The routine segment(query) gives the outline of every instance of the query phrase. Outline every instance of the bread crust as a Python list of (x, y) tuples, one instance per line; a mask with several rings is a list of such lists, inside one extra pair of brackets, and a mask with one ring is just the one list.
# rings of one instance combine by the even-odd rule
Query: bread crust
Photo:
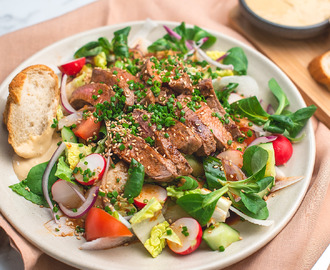
[[(41, 154), (40, 151), (34, 151), (33, 149), (29, 149), (20, 147), (21, 143), (17, 143), (17, 138), (15, 138), (15, 132), (17, 132), (17, 124), (15, 124), (16, 119), (12, 119), (15, 112), (15, 107), (22, 105), (25, 102), (22, 99), (22, 91), (24, 91), (24, 84), (28, 78), (28, 76), (40, 76), (40, 80), (45, 79), (45, 73), (51, 77), (46, 77), (55, 88), (42, 89), (45, 91), (54, 91), (54, 102), (57, 104), (53, 104), (52, 109), (52, 118), (47, 120), (49, 120), (49, 130), (47, 124), (40, 137), (46, 132), (48, 136), (53, 134), (54, 130), (49, 131), (53, 118), (57, 117), (56, 116), (56, 110), (59, 103), (60, 95), (58, 84), (58, 78), (54, 71), (45, 65), (40, 64), (27, 67), (15, 76), (9, 85), (9, 93), (3, 115), (3, 120), (7, 127), (9, 135), (8, 136), (8, 141), (12, 146), (15, 152), (20, 156), (25, 158), (29, 158), (37, 156)], [(29, 130), (25, 130), (27, 133), (29, 139), (36, 134), (29, 134)], [(47, 100), (35, 101), (38, 102), (50, 102)], [(27, 114), (31, 113), (28, 110), (26, 113)], [(28, 143), (28, 141), (24, 143)]]
[(330, 61), (330, 51), (328, 51), (316, 57), (309, 63), (308, 68), (309, 71), (314, 80), (326, 86), (329, 91), (330, 91), (330, 73), (328, 69), (327, 70), (326, 65), (330, 65), (328, 62)]

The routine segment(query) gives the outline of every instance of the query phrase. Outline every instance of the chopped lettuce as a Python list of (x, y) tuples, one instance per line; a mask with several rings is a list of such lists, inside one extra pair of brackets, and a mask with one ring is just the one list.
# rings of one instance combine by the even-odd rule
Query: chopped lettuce
[(138, 223), (146, 219), (152, 218), (155, 214), (157, 212), (161, 210), (162, 209), (162, 205), (153, 197), (154, 198), (150, 199), (146, 206), (141, 209), (140, 211), (133, 215), (134, 216), (130, 219), (130, 223), (133, 224)]
[(55, 177), (56, 176), (61, 179), (71, 182), (74, 180), (72, 174), (73, 171), (65, 161), (63, 156), (61, 156), (58, 161), (57, 165), (57, 169), (55, 173)]
[(190, 194), (200, 194), (201, 192), (201, 190), (200, 189), (188, 190), (184, 191), (177, 189), (178, 188), (174, 186), (170, 186), (166, 188), (167, 192), (168, 197), (169, 196), (177, 199), (185, 195)]
[(92, 146), (88, 146), (81, 144), (68, 142), (64, 142), (66, 145), (66, 151), (67, 161), (69, 164), (71, 169), (73, 170), (76, 166), (82, 157), (84, 157), (92, 153)]
[(105, 52), (101, 51), (103, 52), (101, 52), (97, 55), (94, 58), (94, 62), (95, 66), (99, 67), (103, 69), (106, 69), (107, 67), (107, 61)]
[(161, 237), (165, 234), (166, 234), (166, 230), (169, 226), (168, 222), (164, 220), (164, 222), (157, 225), (152, 228), (150, 237), (144, 244), (145, 247), (154, 258), (158, 256), (162, 251), (166, 244), (166, 239)]

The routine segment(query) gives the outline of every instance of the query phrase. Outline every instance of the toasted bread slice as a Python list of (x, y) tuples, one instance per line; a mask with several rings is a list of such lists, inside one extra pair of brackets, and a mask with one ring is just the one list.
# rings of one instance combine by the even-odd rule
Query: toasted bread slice
[(308, 67), (308, 69), (312, 77), (318, 82), (326, 86), (330, 92), (330, 51), (328, 51), (324, 53), (323, 54), (316, 57), (311, 61)]
[(44, 65), (33, 65), (25, 69), (15, 76), (9, 86), (9, 94), (5, 110), (3, 116), (4, 122), (7, 126), (9, 134), (8, 141), (12, 146), (15, 152), (20, 156), (26, 158), (30, 158), (38, 156), (42, 154), (49, 148), (54, 130), (51, 126), (53, 120), (56, 116), (56, 112), (59, 104), (60, 94), (58, 84), (58, 78), (54, 71)]

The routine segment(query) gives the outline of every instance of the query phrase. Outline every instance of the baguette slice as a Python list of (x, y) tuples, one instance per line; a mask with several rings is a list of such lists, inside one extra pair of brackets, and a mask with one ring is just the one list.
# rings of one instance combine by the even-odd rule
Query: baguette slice
[(60, 94), (58, 84), (58, 78), (52, 69), (44, 65), (34, 65), (28, 67), (15, 76), (9, 86), (9, 94), (3, 116), (4, 122), (7, 126), (9, 134), (8, 141), (12, 146), (15, 152), (20, 156), (24, 158), (30, 158), (38, 156), (42, 154), (49, 148), (54, 130), (51, 126), (53, 120), (56, 116), (56, 112), (59, 104)]
[(328, 51), (324, 53), (323, 54), (316, 57), (311, 61), (308, 67), (308, 69), (310, 73), (314, 80), (326, 86), (330, 92), (330, 51)]

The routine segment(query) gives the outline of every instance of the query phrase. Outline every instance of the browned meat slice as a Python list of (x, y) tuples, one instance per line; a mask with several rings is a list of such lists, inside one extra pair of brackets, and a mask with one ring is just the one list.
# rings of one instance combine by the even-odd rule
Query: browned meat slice
[(94, 68), (92, 73), (91, 82), (94, 82), (103, 83), (112, 87), (116, 86), (123, 89), (123, 93), (126, 97), (126, 101), (125, 102), (126, 106), (132, 106), (134, 103), (134, 92), (129, 89), (129, 85), (128, 82), (131, 81), (137, 82), (137, 78), (128, 72), (119, 68), (115, 67), (114, 67), (109, 70), (105, 70), (100, 68)]
[(223, 125), (218, 117), (214, 116), (213, 117), (213, 112), (207, 104), (203, 102), (200, 103), (201, 106), (195, 113), (199, 116), (202, 122), (211, 130), (215, 140), (217, 144), (217, 149), (229, 148), (233, 140), (233, 137)]
[(145, 138), (149, 137), (155, 140), (155, 146), (159, 152), (161, 154), (168, 159), (172, 161), (175, 165), (177, 169), (178, 175), (188, 175), (192, 173), (192, 169), (187, 161), (174, 145), (171, 142), (169, 138), (164, 138), (164, 133), (156, 130), (156, 125), (154, 124), (149, 125), (150, 121), (151, 114), (146, 111), (138, 109), (135, 109), (132, 114), (133, 118), (134, 118), (135, 122), (139, 123), (139, 127), (141, 138)]
[(172, 161), (175, 165), (177, 169), (178, 175), (187, 175), (191, 174), (193, 170), (186, 159), (184, 157), (173, 145), (170, 141), (164, 137), (164, 135), (159, 132), (155, 131), (155, 145), (160, 153), (164, 155), (164, 156)]
[[(154, 149), (147, 144), (144, 139), (130, 134), (124, 138), (123, 142), (121, 143), (112, 144), (112, 149), (113, 153), (117, 155), (121, 159), (127, 162), (131, 162), (132, 157), (133, 158), (142, 164), (145, 168), (145, 172), (148, 176), (156, 181), (163, 182), (169, 182), (173, 180), (178, 176), (176, 168), (172, 161), (165, 158)], [(119, 149), (122, 144), (125, 148), (121, 147), (122, 150)], [(131, 150), (129, 146), (133, 146)]]
[(178, 94), (187, 93), (192, 93), (193, 89), (191, 81), (189, 76), (184, 70), (182, 64), (178, 61), (174, 61), (170, 63), (166, 59), (162, 64), (154, 57), (147, 59), (141, 70), (142, 80), (146, 82), (146, 83), (150, 85), (154, 85), (156, 81), (164, 86), (168, 86), (171, 89)]
[[(201, 81), (200, 81), (198, 86), (200, 91), (203, 96), (205, 96), (207, 104), (212, 110), (219, 113), (221, 117), (224, 117), (226, 113), (225, 109), (224, 109), (216, 96), (211, 79), (205, 79)], [(224, 124), (225, 128), (231, 133), (234, 139), (239, 138), (237, 137), (242, 137), (243, 135), (238, 127), (233, 120), (232, 120), (229, 116)]]
[(81, 108), (86, 105), (90, 105), (94, 106), (98, 103), (102, 103), (105, 101), (110, 101), (110, 97), (114, 96), (115, 94), (113, 90), (108, 86), (104, 84), (100, 83), (92, 83), (77, 88), (72, 94), (69, 101), (72, 106), (77, 110)]
[(202, 145), (198, 151), (197, 150), (196, 154), (202, 156), (206, 155), (210, 155), (211, 153), (215, 152), (216, 148), (216, 142), (212, 133), (209, 128), (205, 125), (198, 114), (197, 114), (192, 110), (188, 108), (186, 103), (190, 100), (190, 97), (185, 95), (181, 95), (177, 97), (183, 106), (183, 110), (185, 111), (184, 119), (185, 117), (185, 124), (189, 127), (193, 129), (201, 139), (202, 141)]
[(202, 145), (202, 141), (200, 137), (190, 128), (184, 124), (176, 120), (176, 124), (166, 129), (166, 131), (169, 135), (169, 139), (175, 148), (179, 149), (182, 153), (190, 155), (196, 152)]
[(134, 119), (135, 122), (139, 123), (139, 127), (140, 135), (143, 139), (144, 138), (150, 137), (154, 139), (154, 133), (156, 129), (156, 125), (154, 124), (152, 124), (149, 126), (151, 115), (152, 114), (144, 110), (139, 109), (135, 109), (132, 113), (132, 115)]
[(155, 97), (150, 88), (145, 90), (140, 91), (141, 95), (141, 97), (137, 97), (139, 96), (135, 95), (135, 103), (140, 104), (146, 106), (148, 106), (150, 104), (154, 104), (156, 101)]

